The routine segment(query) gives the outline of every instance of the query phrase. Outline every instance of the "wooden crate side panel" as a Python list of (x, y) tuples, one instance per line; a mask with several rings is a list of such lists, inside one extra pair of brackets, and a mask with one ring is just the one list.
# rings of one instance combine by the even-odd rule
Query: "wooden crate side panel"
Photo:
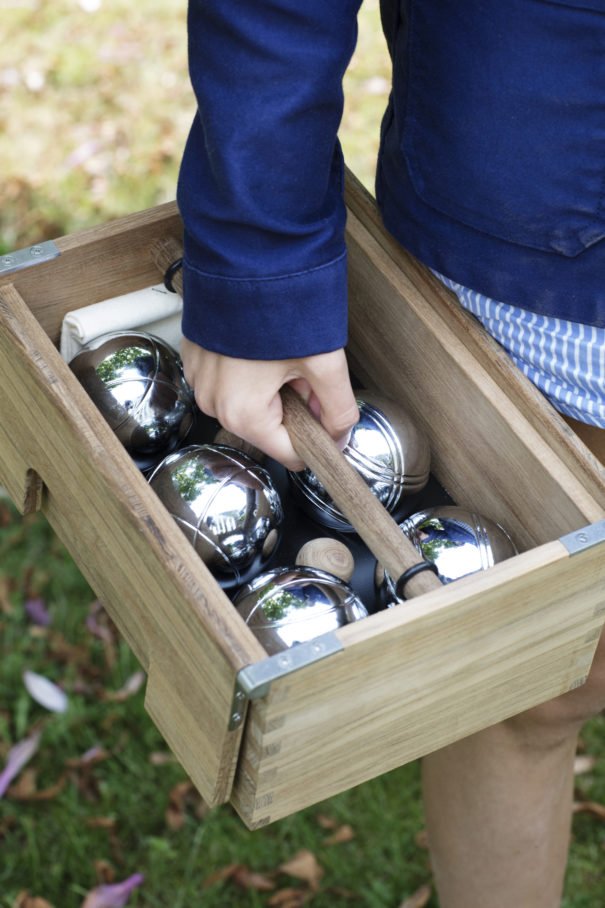
[(506, 526), (519, 548), (526, 549), (603, 518), (604, 510), (593, 498), (571, 468), (565, 465), (484, 368), (474, 358), (444, 320), (432, 310), (403, 273), (352, 214), (348, 222), (350, 309), (350, 351), (354, 369), (364, 382), (400, 400), (429, 435), (433, 473), (458, 504), (468, 506)]
[[(0, 417), (5, 431), (13, 438), (22, 460), (42, 477), (45, 488), (43, 509), (149, 675), (147, 705), (175, 752), (189, 755), (185, 766), (210, 804), (226, 800), (238, 750), (240, 733), (227, 730), (236, 671), (265, 654), (123, 450), (121, 446), (16, 292), (6, 287), (0, 291), (0, 381), (4, 390)], [(179, 712), (165, 692), (170, 684), (181, 707)], [(191, 720), (186, 726), (182, 718), (188, 714)]]
[(409, 280), (425, 305), (440, 315), (472, 355), (489, 373), (519, 410), (529, 419), (536, 430), (561, 459), (575, 474), (598, 504), (605, 509), (605, 468), (567, 424), (546, 398), (515, 365), (504, 349), (484, 330), (479, 321), (462, 307), (454, 293), (450, 291), (423, 265), (406, 251), (384, 228), (375, 201), (352, 173), (348, 171), (346, 183), (346, 202), (350, 210)]
[(252, 703), (234, 790), (234, 806), (252, 829), (338, 793), (544, 701), (581, 683), (588, 672), (605, 615), (605, 543), (571, 559), (558, 541), (496, 566), (492, 570), (340, 630), (345, 651), (273, 684), (267, 699)]
[(86, 230), (55, 240), (61, 252), (58, 258), (0, 278), (0, 286), (13, 284), (35, 314), (40, 324), (54, 344), (58, 345), (63, 317), (66, 312), (144, 287), (160, 283), (161, 277), (151, 257), (150, 248), (155, 240), (169, 236), (182, 241), (182, 224), (175, 203), (171, 202)]

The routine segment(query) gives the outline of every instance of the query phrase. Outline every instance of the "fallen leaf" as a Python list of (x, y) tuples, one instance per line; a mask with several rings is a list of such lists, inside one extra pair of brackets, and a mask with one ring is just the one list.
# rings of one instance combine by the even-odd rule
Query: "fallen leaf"
[(51, 617), (45, 601), (39, 597), (27, 598), (24, 604), (24, 609), (29, 619), (33, 624), (45, 627), (49, 626), (51, 622)]
[(415, 842), (417, 846), (422, 849), (428, 850), (429, 846), (428, 833), (426, 829), (421, 829), (415, 836)]
[(404, 900), (398, 908), (424, 908), (427, 904), (431, 896), (432, 888), (429, 884), (424, 884), (412, 895)]
[(60, 776), (58, 780), (52, 785), (44, 789), (38, 789), (36, 781), (36, 771), (32, 769), (27, 769), (23, 773), (17, 783), (9, 788), (8, 794), (11, 799), (23, 802), (32, 802), (50, 800), (54, 799), (61, 792), (65, 785), (66, 780), (65, 775)]
[(0, 798), (2, 797), (13, 780), (38, 749), (41, 735), (41, 731), (37, 730), (28, 737), (19, 742), (9, 751), (6, 764), (4, 769), (0, 776)]
[(101, 699), (113, 702), (122, 702), (136, 694), (145, 682), (146, 676), (143, 671), (138, 671), (131, 675), (127, 680), (123, 686), (117, 691), (104, 691)]
[(592, 801), (583, 801), (581, 802), (574, 802), (573, 807), (573, 813), (587, 812), (602, 820), (605, 820), (605, 805)]
[(62, 713), (66, 711), (68, 707), (68, 698), (64, 691), (53, 682), (43, 676), (26, 669), (23, 673), (23, 681), (26, 688), (31, 697), (40, 705), (52, 712)]
[(53, 908), (50, 902), (43, 898), (35, 896), (30, 896), (28, 891), (21, 891), (13, 904), (13, 908)]
[(322, 840), (324, 845), (329, 846), (348, 842), (355, 838), (355, 833), (352, 827), (348, 824), (343, 824), (331, 835)]
[(198, 819), (202, 819), (210, 810), (189, 779), (174, 786), (169, 793), (169, 802), (165, 812), (165, 820), (168, 827), (174, 831), (181, 829), (185, 822), (188, 807), (192, 809)]
[(308, 883), (313, 892), (318, 891), (320, 881), (324, 874), (324, 870), (317, 860), (314, 854), (309, 849), (303, 849), (298, 852), (288, 861), (280, 865), (279, 870), (282, 872), (303, 880)]
[(318, 814), (316, 817), (317, 822), (320, 827), (326, 830), (332, 830), (337, 828), (339, 824), (337, 820), (324, 814)]
[(112, 754), (99, 745), (95, 745), (84, 753), (81, 757), (75, 758), (70, 758), (63, 761), (68, 768), (83, 769), (93, 766), (110, 758)]
[(112, 884), (115, 878), (115, 870), (109, 861), (103, 859), (99, 859), (94, 862), (95, 873), (98, 881), (101, 884)]
[(85, 823), (89, 828), (95, 828), (114, 829), (116, 825), (116, 820), (114, 817), (102, 816), (90, 817), (86, 818)]
[(234, 882), (242, 888), (260, 891), (270, 891), (275, 889), (275, 882), (269, 877), (263, 874), (253, 871), (245, 865), (239, 865), (231, 876)]
[(149, 754), (149, 763), (157, 766), (169, 764), (176, 762), (176, 758), (169, 752), (165, 752), (157, 751)]
[(574, 760), (574, 775), (578, 775), (590, 772), (594, 767), (597, 761), (593, 755), (583, 754), (585, 755), (577, 755)]
[(123, 908), (126, 904), (133, 890), (142, 884), (144, 878), (142, 874), (135, 874), (122, 882), (117, 884), (103, 884), (90, 891), (82, 904), (81, 908)]
[(272, 908), (299, 908), (307, 902), (311, 896), (310, 891), (291, 887), (279, 890), (272, 896), (269, 899), (267, 903)]
[(203, 884), (203, 888), (208, 888), (213, 885), (231, 878), (242, 865), (234, 863), (218, 869), (205, 878)]

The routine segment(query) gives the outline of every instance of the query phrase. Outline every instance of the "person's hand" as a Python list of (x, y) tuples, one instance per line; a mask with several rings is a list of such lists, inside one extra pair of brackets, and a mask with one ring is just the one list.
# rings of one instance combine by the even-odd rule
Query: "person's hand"
[(345, 445), (351, 430), (360, 417), (350, 381), (344, 350), (297, 359), (259, 361), (233, 358), (208, 351), (187, 339), (182, 339), (181, 350), (185, 378), (194, 391), (196, 402), (202, 412), (217, 419), (223, 427), (256, 447), (291, 470), (300, 470), (305, 466), (294, 450), (282, 421), (282, 405), (279, 391), (284, 384), (290, 384), (305, 400), (311, 411), (341, 448)]

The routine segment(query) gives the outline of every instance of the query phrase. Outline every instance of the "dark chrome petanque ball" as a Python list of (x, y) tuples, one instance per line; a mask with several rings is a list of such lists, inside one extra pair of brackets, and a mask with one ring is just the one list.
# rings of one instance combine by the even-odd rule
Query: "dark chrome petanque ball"
[(204, 562), (225, 589), (241, 584), (265, 567), (279, 540), (284, 515), (280, 498), (267, 471), (252, 458), (240, 451), (228, 446), (207, 444), (187, 446), (165, 458), (149, 476), (149, 483)]
[[(429, 480), (430, 456), (428, 440), (406, 411), (396, 402), (379, 394), (364, 390), (355, 392), (361, 416), (343, 453), (345, 457), (366, 482), (374, 494), (391, 514), (396, 515), (404, 497), (422, 490)], [(314, 473), (308, 469), (288, 473), (296, 501), (306, 513), (322, 525), (345, 532), (354, 532), (353, 527), (341, 512)]]
[(312, 567), (280, 567), (263, 573), (241, 588), (233, 600), (238, 612), (270, 655), (308, 641), (368, 615), (368, 611), (349, 585), (334, 575)]
[(150, 469), (185, 440), (193, 423), (195, 406), (193, 393), (184, 379), (181, 361), (175, 350), (159, 338), (145, 333), (132, 331), (105, 334), (90, 342), (70, 361), (69, 366), (103, 415), (129, 454), (141, 469)]
[[(488, 518), (461, 507), (453, 506), (439, 506), (418, 512), (401, 523), (400, 527), (414, 545), (422, 557), (436, 566), (439, 578), (446, 584), (468, 575), (488, 568), (517, 554), (517, 550), (510, 537), (503, 527)], [(376, 570), (376, 583), (382, 603), (390, 607), (398, 602), (395, 590), (395, 583), (388, 573), (377, 563)]]

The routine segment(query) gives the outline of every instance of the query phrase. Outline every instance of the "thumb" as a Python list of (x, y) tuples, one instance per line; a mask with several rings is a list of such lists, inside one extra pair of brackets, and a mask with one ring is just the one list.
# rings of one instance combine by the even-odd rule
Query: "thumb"
[(344, 447), (352, 429), (359, 419), (359, 411), (351, 384), (344, 351), (322, 355), (331, 359), (323, 363), (319, 369), (312, 368), (308, 373), (305, 369), (305, 377), (309, 383), (311, 390), (308, 400), (309, 409), (339, 446)]

